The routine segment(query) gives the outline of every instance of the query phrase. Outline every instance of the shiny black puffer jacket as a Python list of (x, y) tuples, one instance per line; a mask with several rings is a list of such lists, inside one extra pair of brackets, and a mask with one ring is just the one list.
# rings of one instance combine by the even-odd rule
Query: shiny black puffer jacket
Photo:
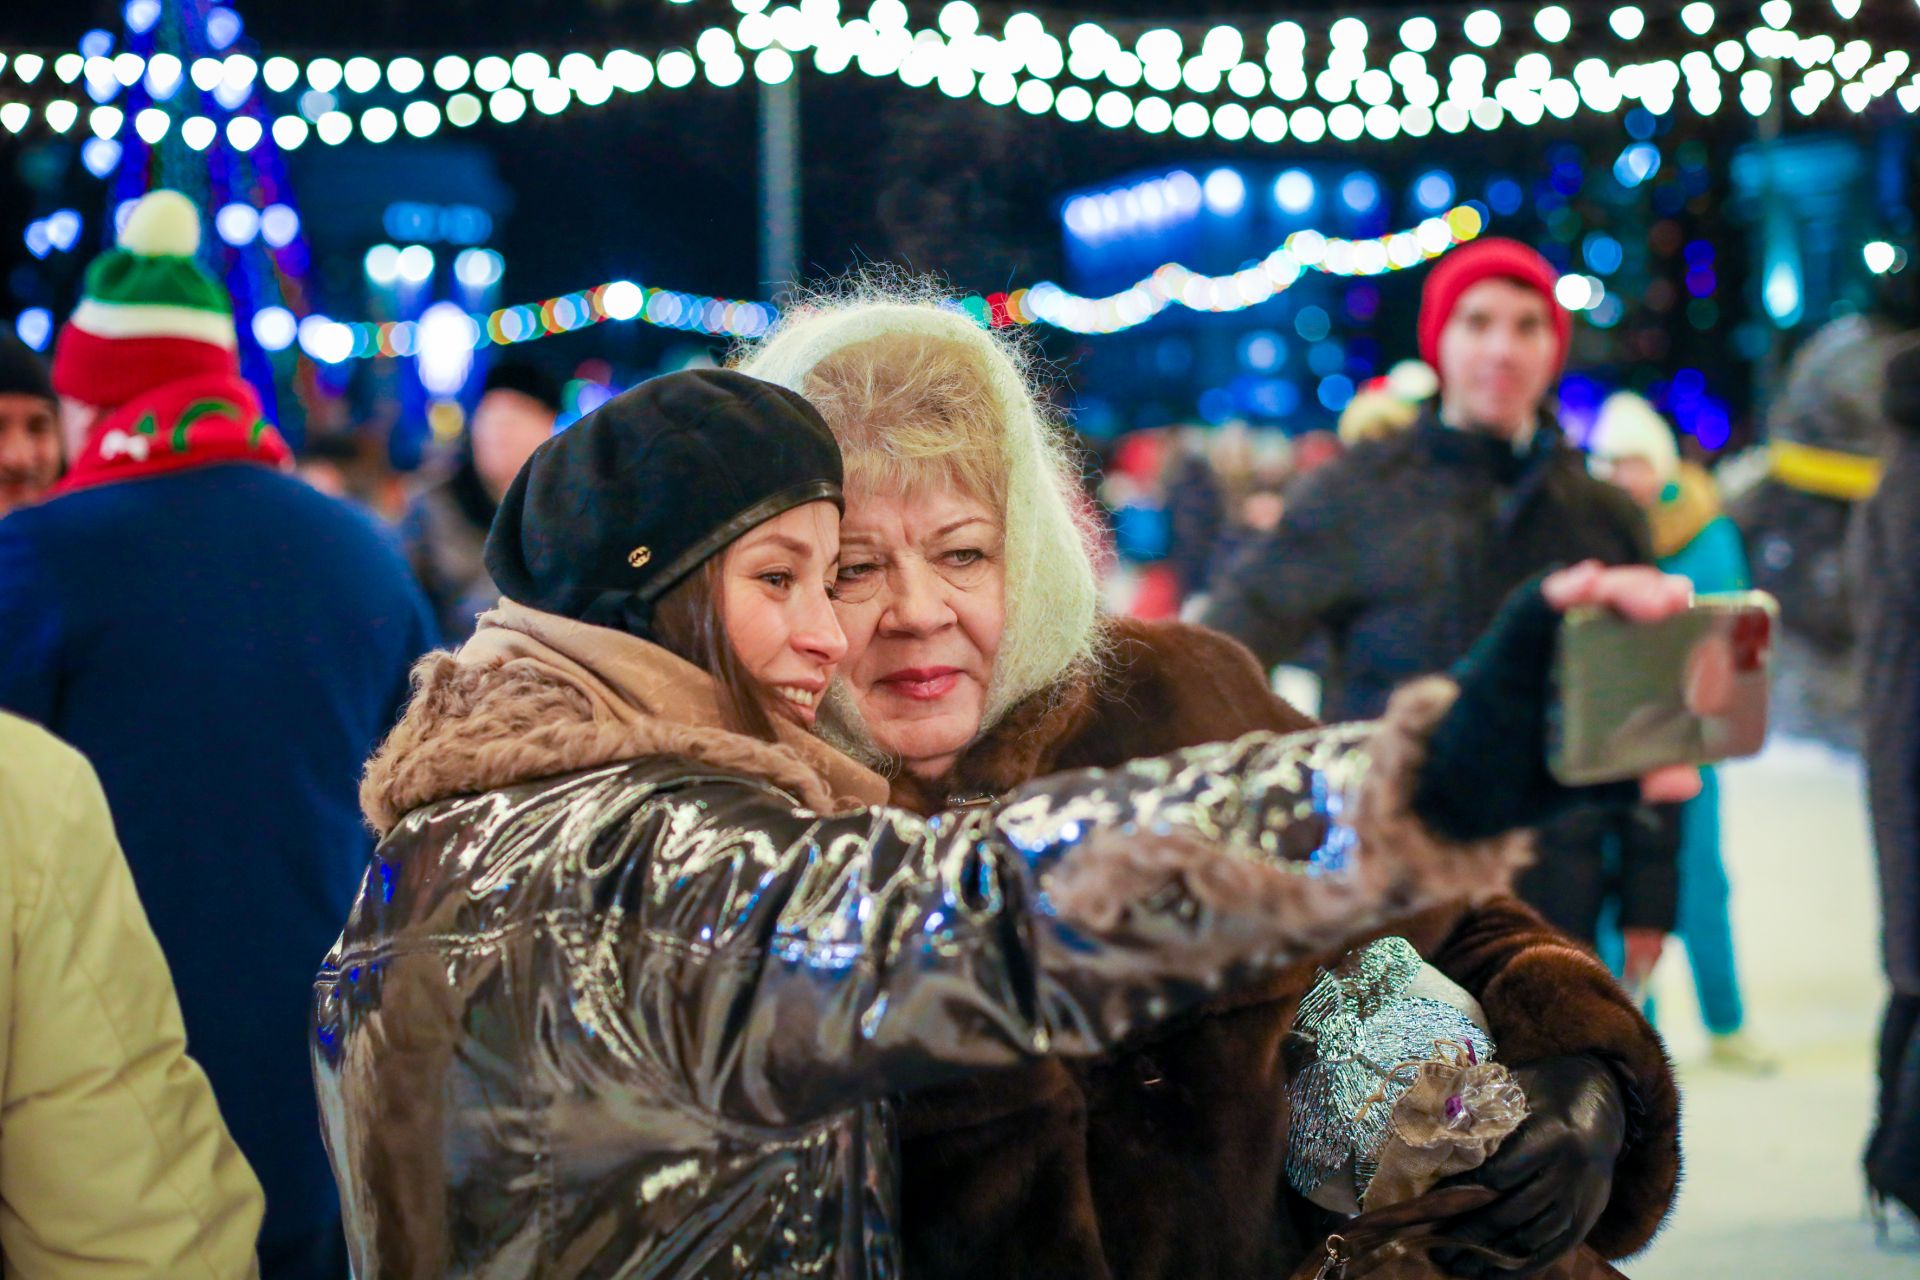
[(1483, 858), (1373, 854), (1366, 815), (1394, 807), (1372, 784), (1378, 738), (1364, 725), (1282, 737), (1262, 734), (1106, 771), (1077, 771), (1030, 784), (989, 807), (924, 819), (886, 808), (821, 818), (768, 781), (672, 757), (645, 758), (426, 804), (407, 815), (381, 843), (345, 931), (316, 983), (312, 1057), (357, 1276), (890, 1276), (898, 1273), (891, 1094), (1049, 1053), (1084, 1055), (1410, 904), (1449, 895), (1495, 871)]

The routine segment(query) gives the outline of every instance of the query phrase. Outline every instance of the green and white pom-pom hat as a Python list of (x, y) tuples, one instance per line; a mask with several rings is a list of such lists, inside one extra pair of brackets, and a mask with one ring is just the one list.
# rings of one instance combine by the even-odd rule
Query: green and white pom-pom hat
[(83, 297), (59, 335), (52, 367), (54, 388), (62, 396), (102, 408), (115, 408), (154, 388), (184, 378), (212, 374), (239, 374), (231, 298), (225, 289), (196, 259), (201, 237), (200, 215), (190, 199), (175, 190), (155, 190), (136, 202), (117, 237), (117, 247), (101, 255), (87, 269)]

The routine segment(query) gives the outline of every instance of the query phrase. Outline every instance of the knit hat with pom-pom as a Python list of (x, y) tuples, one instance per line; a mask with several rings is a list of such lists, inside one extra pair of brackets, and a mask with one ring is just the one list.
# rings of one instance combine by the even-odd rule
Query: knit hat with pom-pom
[(88, 268), (83, 298), (60, 333), (51, 376), (57, 393), (97, 410), (58, 492), (221, 463), (255, 463), (282, 468), (291, 462), (287, 446), (265, 417), (257, 395), (239, 372), (231, 301), (223, 287), (194, 259), (200, 245), (200, 219), (193, 204), (177, 192), (160, 190), (139, 199), (126, 218), (116, 248), (98, 257)]
[(86, 274), (83, 297), (60, 333), (51, 374), (58, 394), (101, 408), (114, 408), (162, 384), (200, 375), (238, 375), (232, 301), (224, 287), (196, 260), (202, 231), (198, 211), (187, 197), (172, 190), (156, 190), (141, 198), (129, 212), (115, 247), (92, 262)]

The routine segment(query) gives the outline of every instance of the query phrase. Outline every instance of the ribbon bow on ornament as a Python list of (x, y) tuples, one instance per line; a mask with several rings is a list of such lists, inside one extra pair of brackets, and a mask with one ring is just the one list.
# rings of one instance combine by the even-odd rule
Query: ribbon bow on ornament
[(1470, 995), (1426, 963), (1404, 938), (1386, 937), (1350, 953), (1321, 973), (1301, 1005), (1290, 1036), (1289, 1055), (1295, 1064), (1289, 1091), (1291, 1119), (1286, 1173), (1295, 1189), (1321, 1207), (1350, 1216), (1414, 1198), (1447, 1177), (1479, 1166), (1528, 1114), (1524, 1095), (1505, 1067), (1491, 1062), (1494, 1047), (1478, 1004)]

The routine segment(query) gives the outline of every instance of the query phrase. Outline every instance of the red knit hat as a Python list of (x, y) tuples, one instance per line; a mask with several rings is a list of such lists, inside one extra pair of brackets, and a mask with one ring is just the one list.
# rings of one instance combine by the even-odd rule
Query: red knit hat
[(58, 337), (50, 375), (57, 393), (100, 408), (115, 408), (168, 383), (201, 375), (239, 379), (232, 301), (227, 291), (196, 259), (201, 237), (199, 213), (190, 200), (178, 192), (161, 189), (146, 194), (133, 208), (113, 247), (88, 267), (83, 296)]
[(1452, 250), (1437, 262), (1424, 283), (1418, 323), (1418, 339), (1421, 358), (1444, 378), (1438, 356), (1439, 338), (1463, 292), (1488, 279), (1501, 278), (1538, 291), (1547, 301), (1557, 343), (1560, 365), (1566, 361), (1571, 335), (1571, 316), (1554, 295), (1559, 274), (1547, 260), (1529, 246), (1508, 238), (1486, 237)]

